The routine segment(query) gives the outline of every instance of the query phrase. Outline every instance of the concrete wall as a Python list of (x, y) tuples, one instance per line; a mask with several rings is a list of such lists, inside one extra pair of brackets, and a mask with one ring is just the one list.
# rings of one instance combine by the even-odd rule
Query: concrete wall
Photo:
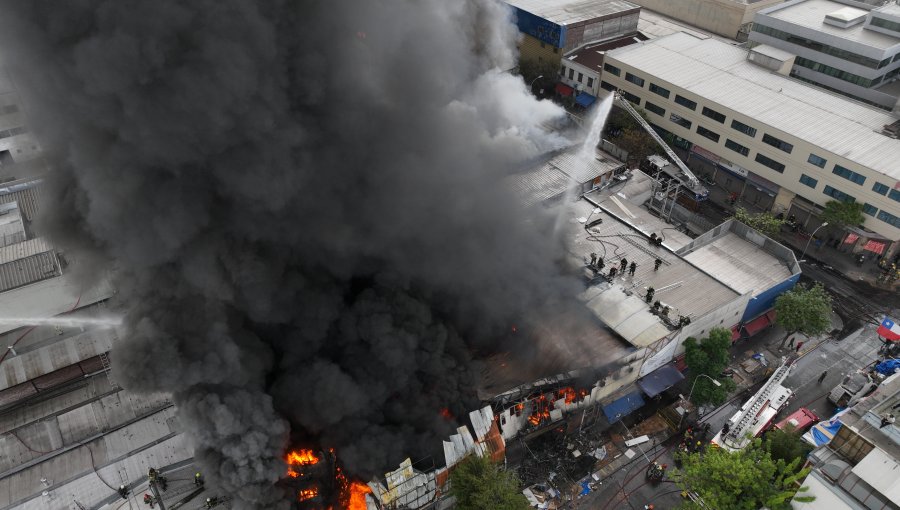
[(699, 28), (733, 39), (737, 37), (742, 25), (751, 22), (755, 13), (765, 7), (778, 3), (783, 0), (764, 0), (748, 5), (732, 0), (631, 0), (636, 4)]

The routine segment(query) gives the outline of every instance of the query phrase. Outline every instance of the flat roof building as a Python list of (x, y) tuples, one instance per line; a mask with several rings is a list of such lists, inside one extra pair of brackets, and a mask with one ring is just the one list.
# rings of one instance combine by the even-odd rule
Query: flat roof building
[(645, 110), (650, 123), (686, 142), (691, 151), (687, 164), (699, 173), (763, 209), (797, 215), (810, 231), (819, 225), (813, 217), (829, 199), (864, 203), (864, 236), (859, 241), (876, 241), (885, 256), (895, 252), (900, 235), (900, 171), (894, 162), (900, 160), (900, 141), (888, 131), (897, 119), (889, 113), (804, 84), (749, 61), (747, 50), (712, 39), (701, 39), (681, 32), (606, 53), (601, 88), (622, 90), (625, 97)]
[(663, 14), (688, 24), (730, 39), (745, 40), (755, 13), (762, 8), (775, 4), (784, 0), (681, 0), (677, 1), (667, 0), (631, 0), (643, 8)]
[(892, 3), (879, 7), (859, 2), (846, 2), (839, 0), (793, 0), (761, 10), (756, 14), (749, 38), (754, 44), (764, 44), (782, 49), (796, 56), (792, 63), (791, 76), (827, 89), (888, 110), (893, 109), (900, 94), (900, 85), (893, 83), (900, 72), (900, 8)]

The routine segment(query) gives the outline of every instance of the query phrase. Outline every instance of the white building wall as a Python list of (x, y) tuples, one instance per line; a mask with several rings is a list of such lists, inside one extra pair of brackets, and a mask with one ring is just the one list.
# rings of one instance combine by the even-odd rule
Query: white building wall
[[(561, 62), (561, 81), (567, 85), (577, 90), (590, 93), (591, 95), (598, 96), (600, 87), (600, 73), (576, 62), (564, 58)], [(572, 70), (573, 79), (569, 79), (569, 70)], [(578, 82), (579, 74), (582, 76), (582, 81)], [(591, 81), (591, 85), (587, 86), (589, 81)]]

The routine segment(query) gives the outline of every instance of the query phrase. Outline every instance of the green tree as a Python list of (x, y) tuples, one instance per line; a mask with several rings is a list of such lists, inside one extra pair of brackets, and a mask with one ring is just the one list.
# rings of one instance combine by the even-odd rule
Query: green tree
[(770, 213), (764, 212), (755, 214), (748, 212), (746, 209), (738, 207), (735, 211), (733, 218), (743, 223), (769, 237), (776, 237), (780, 232), (782, 226), (786, 221), (783, 219), (778, 219)]
[(865, 218), (862, 212), (863, 207), (862, 203), (831, 200), (826, 203), (823, 212), (819, 215), (823, 221), (836, 228), (842, 228), (848, 226), (854, 226), (862, 224)]
[(470, 455), (459, 463), (451, 472), (451, 493), (456, 499), (455, 508), (462, 510), (528, 510), (530, 506), (521, 491), (520, 484), (514, 473), (502, 469), (487, 458), (476, 455)]
[(766, 450), (771, 456), (773, 460), (782, 460), (788, 464), (796, 459), (804, 460), (812, 448), (810, 445), (801, 439), (801, 437), (792, 425), (788, 424), (784, 430), (774, 429), (766, 433), (763, 445)]
[[(552, 85), (557, 80), (559, 72), (559, 65), (548, 62), (540, 62), (530, 59), (521, 59), (519, 63), (518, 72), (527, 86), (534, 82), (533, 92), (535, 93), (542, 88), (546, 89)], [(542, 78), (538, 79), (539, 75)]]
[[(685, 360), (687, 364), (689, 377), (688, 381), (693, 389), (691, 400), (698, 405), (709, 403), (717, 405), (724, 402), (729, 392), (733, 391), (736, 387), (735, 383), (729, 378), (721, 378), (721, 373), (727, 365), (729, 360), (729, 349), (731, 345), (731, 332), (723, 328), (713, 328), (708, 337), (698, 342), (693, 336), (685, 340)], [(715, 385), (709, 378), (719, 380), (720, 386)]]
[(628, 153), (628, 160), (626, 163), (639, 165), (643, 161), (650, 155), (658, 153), (663, 151), (656, 149), (656, 143), (647, 133), (642, 130), (625, 130), (616, 140), (615, 144)]
[(799, 332), (809, 336), (815, 336), (828, 332), (831, 328), (830, 315), (831, 309), (831, 297), (820, 283), (816, 283), (813, 287), (809, 288), (799, 284), (793, 289), (784, 293), (777, 298), (775, 303), (776, 317), (776, 323), (787, 332), (781, 342), (782, 347), (789, 336)]
[(782, 460), (774, 460), (761, 444), (760, 439), (755, 439), (749, 446), (740, 451), (730, 452), (724, 449), (711, 448), (705, 452), (682, 455), (682, 468), (674, 470), (671, 477), (681, 489), (693, 492), (702, 500), (702, 506), (692, 501), (683, 504), (682, 509), (706, 509), (757, 510), (764, 507), (773, 510), (789, 510), (792, 497), (800, 502), (813, 502), (815, 497), (795, 495), (807, 491), (808, 487), (797, 487), (809, 472), (809, 468), (800, 470), (801, 462), (800, 458), (788, 463)]

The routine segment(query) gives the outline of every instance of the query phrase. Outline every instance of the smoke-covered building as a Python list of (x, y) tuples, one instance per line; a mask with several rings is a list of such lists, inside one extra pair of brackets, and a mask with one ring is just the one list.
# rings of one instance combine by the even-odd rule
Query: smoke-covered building
[(4, 178), (7, 174), (3, 167), (8, 167), (14, 164), (33, 159), (40, 156), (40, 148), (38, 143), (29, 131), (25, 121), (24, 107), (16, 90), (15, 83), (5, 68), (0, 67), (0, 183), (9, 179)]

